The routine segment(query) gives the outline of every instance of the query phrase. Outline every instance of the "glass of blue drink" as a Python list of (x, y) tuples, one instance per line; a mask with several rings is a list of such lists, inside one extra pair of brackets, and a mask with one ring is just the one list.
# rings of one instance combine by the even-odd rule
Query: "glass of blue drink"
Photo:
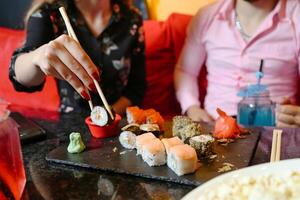
[(275, 104), (270, 100), (269, 93), (268, 91), (263, 91), (265, 92), (252, 94), (251, 96), (246, 96), (239, 102), (238, 107), (238, 114), (237, 119), (239, 124), (246, 126), (275, 126)]

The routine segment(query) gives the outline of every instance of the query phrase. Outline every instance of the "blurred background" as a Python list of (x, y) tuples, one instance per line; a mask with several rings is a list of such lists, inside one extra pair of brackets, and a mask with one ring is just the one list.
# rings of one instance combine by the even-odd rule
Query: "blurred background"
[[(192, 15), (196, 13), (198, 9), (216, 0), (133, 0), (134, 4), (142, 11), (144, 19), (162, 20), (166, 20), (170, 14), (174, 12), (179, 13)], [(32, 0), (0, 0), (0, 27), (6, 27), (16, 29), (21, 29), (24, 27), (23, 20), (26, 11), (30, 6)]]

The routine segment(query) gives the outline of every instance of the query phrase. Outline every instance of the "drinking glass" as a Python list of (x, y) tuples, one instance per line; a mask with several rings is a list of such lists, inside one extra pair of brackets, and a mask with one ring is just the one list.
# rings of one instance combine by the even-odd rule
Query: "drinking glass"
[(22, 157), (21, 147), (18, 129), (17, 124), (12, 118), (8, 118), (0, 120), (0, 199), (12, 199), (12, 197), (17, 200), (21, 198), (25, 185), (26, 181), (25, 172)]
[(264, 93), (257, 94), (250, 96), (245, 97), (239, 102), (238, 107), (238, 123), (243, 125), (246, 126), (275, 126), (275, 104), (270, 100), (269, 93), (267, 92), (262, 92)]

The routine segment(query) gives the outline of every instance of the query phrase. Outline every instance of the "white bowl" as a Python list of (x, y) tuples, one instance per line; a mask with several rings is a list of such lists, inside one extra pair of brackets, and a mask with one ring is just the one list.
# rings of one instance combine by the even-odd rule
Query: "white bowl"
[(199, 198), (206, 191), (215, 190), (218, 186), (219, 185), (224, 183), (232, 178), (240, 178), (244, 176), (260, 176), (264, 175), (273, 174), (277, 176), (282, 176), (286, 175), (292, 171), (296, 171), (300, 173), (300, 159), (298, 158), (299, 159), (294, 159), (279, 161), (280, 162), (267, 163), (253, 166), (245, 168), (230, 172), (227, 173), (214, 178), (196, 188), (181, 199), (184, 200), (195, 200)]

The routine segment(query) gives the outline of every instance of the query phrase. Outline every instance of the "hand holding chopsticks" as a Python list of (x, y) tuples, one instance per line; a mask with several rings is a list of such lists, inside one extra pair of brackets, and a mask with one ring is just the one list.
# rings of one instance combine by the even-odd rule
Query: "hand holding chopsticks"
[[(59, 10), (62, 16), (66, 26), (69, 36), (71, 37), (79, 43), (79, 42), (75, 33), (72, 27), (66, 12), (64, 7), (60, 7)], [(98, 93), (104, 105), (110, 116), (112, 120), (114, 120), (114, 116), (108, 103), (97, 80), (96, 81), (93, 77), (93, 81), (96, 87)], [(89, 100), (89, 104), (92, 111), (93, 107), (91, 100)]]
[(273, 132), (272, 144), (271, 153), (270, 162), (275, 162), (280, 160), (281, 146), (281, 142), (282, 130), (274, 129)]

